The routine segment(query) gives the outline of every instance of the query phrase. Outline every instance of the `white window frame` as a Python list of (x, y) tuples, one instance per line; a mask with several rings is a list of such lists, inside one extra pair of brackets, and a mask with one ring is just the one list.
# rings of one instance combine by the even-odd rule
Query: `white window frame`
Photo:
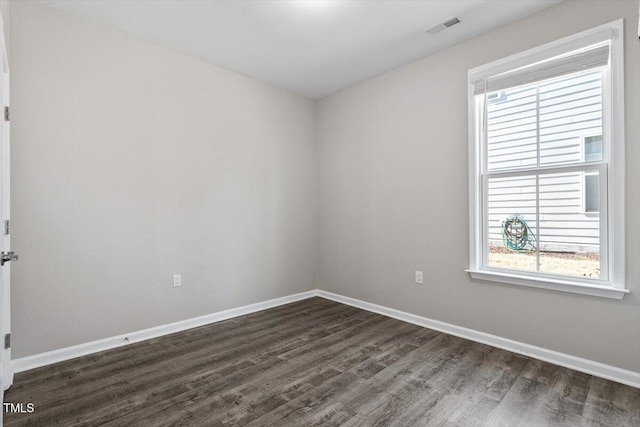
[[(469, 129), (469, 156), (470, 258), (469, 267), (466, 271), (476, 279), (622, 300), (628, 292), (625, 285), (625, 193), (619, 189), (625, 189), (625, 147), (623, 49), (623, 19), (611, 22), (473, 69), (468, 71)], [(487, 179), (483, 179), (482, 121), (483, 105), (478, 105), (478, 97), (474, 96), (473, 83), (514, 69), (532, 64), (603, 41), (603, 33), (611, 40), (609, 66), (603, 72), (603, 138), (606, 142), (603, 154), (606, 164), (597, 163), (589, 168), (600, 170), (601, 199), (607, 199), (607, 211), (600, 213), (601, 247), (601, 274), (607, 280), (601, 280), (492, 268), (488, 267), (487, 199)], [(585, 170), (585, 162), (575, 166), (576, 171)], [(550, 167), (544, 170), (549, 173), (558, 168)], [(567, 166), (562, 166), (562, 172), (567, 171)]]

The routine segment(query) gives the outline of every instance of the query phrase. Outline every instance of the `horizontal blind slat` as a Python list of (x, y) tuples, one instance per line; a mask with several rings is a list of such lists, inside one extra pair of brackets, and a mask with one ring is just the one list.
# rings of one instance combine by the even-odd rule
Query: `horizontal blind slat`
[(595, 45), (585, 49), (569, 54), (554, 58), (484, 79), (473, 83), (473, 91), (474, 95), (478, 95), (545, 80), (576, 72), (588, 70), (607, 65), (609, 60), (610, 50), (609, 41), (605, 44)]

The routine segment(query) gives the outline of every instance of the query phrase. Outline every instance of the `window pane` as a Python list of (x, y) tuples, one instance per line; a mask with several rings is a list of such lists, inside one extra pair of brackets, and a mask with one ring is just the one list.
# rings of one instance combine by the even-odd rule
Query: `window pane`
[[(588, 198), (583, 195), (583, 173), (579, 172), (540, 175), (539, 183), (540, 223), (539, 248), (540, 252), (540, 272), (551, 274), (592, 278), (600, 278), (600, 223), (598, 213), (586, 215), (583, 209), (583, 197)], [(584, 173), (589, 179), (597, 194), (599, 178), (597, 171), (589, 171)], [(597, 201), (592, 201), (595, 205), (598, 211)]]
[(524, 176), (522, 177), (500, 178), (490, 178), (488, 185), (488, 267), (525, 271), (536, 271), (535, 235), (536, 231), (536, 176)]
[[(585, 158), (586, 156), (586, 135), (602, 134), (602, 71), (598, 69), (582, 73), (566, 76), (541, 83), (539, 88), (540, 104), (540, 164), (546, 166), (551, 165), (577, 163), (584, 161), (594, 161), (583, 158), (582, 144), (585, 143)], [(602, 153), (602, 138), (600, 137), (599, 153)], [(602, 160), (601, 154), (596, 160)], [(591, 149), (597, 149), (594, 144)]]
[(598, 174), (585, 173), (585, 212), (590, 213), (599, 212), (600, 197), (599, 196), (599, 178)]
[(552, 79), (538, 83), (489, 93), (487, 97), (487, 166), (489, 171), (527, 167), (534, 167), (538, 165), (538, 136), (540, 143), (540, 165), (544, 166), (579, 163), (585, 161), (602, 161), (602, 69), (596, 69)]
[(592, 136), (585, 137), (585, 148), (584, 146), (585, 154), (585, 161), (588, 162), (601, 161), (603, 158), (603, 144), (602, 135), (598, 135)]
[(537, 122), (536, 99), (536, 85), (529, 85), (488, 94), (487, 105), (487, 157), (489, 170), (524, 167), (537, 166)]

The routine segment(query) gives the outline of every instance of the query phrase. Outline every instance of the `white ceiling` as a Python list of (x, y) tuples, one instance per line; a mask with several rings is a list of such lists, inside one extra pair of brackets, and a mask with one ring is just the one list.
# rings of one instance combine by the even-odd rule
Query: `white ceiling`
[[(298, 0), (126, 0), (42, 0), (43, 4), (99, 22), (163, 46), (173, 49), (307, 97), (317, 99), (446, 47), (555, 4), (560, 0)], [(424, 29), (456, 15), (463, 22), (435, 35), (425, 34)]]

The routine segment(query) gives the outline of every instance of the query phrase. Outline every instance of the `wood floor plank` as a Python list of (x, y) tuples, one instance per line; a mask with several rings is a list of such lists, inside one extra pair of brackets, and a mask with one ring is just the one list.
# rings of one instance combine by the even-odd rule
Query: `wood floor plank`
[[(160, 372), (152, 373), (150, 378), (146, 378), (144, 383), (149, 385), (146, 393), (136, 393), (148, 396), (144, 401), (138, 402), (138, 406), (122, 405), (121, 399), (112, 404), (106, 405), (105, 402), (111, 402), (115, 400), (102, 398), (102, 412), (107, 417), (111, 417), (115, 410), (122, 411), (122, 410), (131, 411), (142, 405), (147, 406), (152, 405), (155, 401), (160, 406), (165, 406), (181, 398), (178, 388), (170, 400), (165, 400), (159, 391), (170, 393), (175, 386), (176, 381), (180, 384), (185, 383), (189, 384), (189, 388), (186, 392), (192, 394), (194, 390), (205, 385), (208, 392), (215, 391), (219, 393), (236, 384), (238, 377), (244, 371), (235, 371), (217, 381), (220, 376), (216, 371), (209, 368), (212, 364), (216, 366), (227, 366), (235, 361), (235, 356), (241, 354), (259, 363), (263, 361), (276, 362), (269, 359), (292, 347), (298, 347), (306, 341), (300, 342), (300, 340), (286, 341), (279, 340), (270, 335), (268, 338), (269, 344), (263, 343), (261, 339), (252, 341), (250, 348), (239, 348), (233, 345), (228, 349), (222, 350), (218, 353), (204, 355), (204, 360), (193, 357), (193, 354), (188, 354), (189, 360), (179, 372), (180, 376), (167, 379), (166, 375), (171, 375), (173, 371), (164, 369)], [(327, 335), (310, 331), (308, 325), (299, 322), (296, 326), (300, 335), (300, 328), (305, 330), (304, 337), (309, 339), (325, 337)], [(260, 372), (260, 365), (251, 371), (257, 376)], [(321, 322), (320, 327), (316, 327), (317, 331), (322, 332)], [(284, 332), (289, 328), (282, 328)], [(269, 370), (269, 373), (278, 371)], [(343, 315), (335, 315), (336, 318)], [(157, 409), (149, 409), (153, 412)]]
[(34, 414), (5, 413), (6, 426), (83, 426), (88, 425), (133, 426), (316, 426), (540, 426), (640, 426), (640, 390), (351, 307), (319, 298), (314, 298), (18, 374), (12, 388), (5, 395), (5, 402), (35, 403)]
[[(176, 334), (161, 337), (130, 346), (103, 352), (55, 365), (55, 370), (46, 368), (29, 371), (24, 374), (23, 384), (30, 387), (34, 384), (41, 388), (39, 392), (49, 391), (46, 386), (56, 384), (52, 381), (42, 382), (43, 377), (49, 379), (55, 376), (64, 377), (75, 382), (67, 383), (82, 386), (81, 381), (92, 382), (99, 378), (112, 378), (120, 371), (130, 369), (128, 363), (153, 368), (153, 360), (162, 362), (173, 356), (188, 353), (199, 347), (207, 347), (210, 351), (215, 349), (214, 344), (219, 343), (226, 348), (232, 339), (238, 338), (250, 341), (255, 336), (260, 336), (266, 331), (271, 331), (273, 326), (286, 322), (298, 323), (300, 316), (314, 315), (309, 303), (298, 306), (291, 304), (273, 309), (277, 311), (277, 315), (270, 314), (271, 310), (249, 315), (251, 319), (239, 318), (213, 324)], [(316, 304), (318, 310), (330, 309), (329, 318), (337, 310), (341, 313), (350, 313), (349, 309)], [(258, 326), (245, 326), (253, 321)], [(119, 362), (116, 364), (112, 356)]]
[[(357, 344), (361, 340), (368, 339), (369, 335), (374, 334), (375, 330), (369, 327), (367, 334), (357, 333), (365, 327), (364, 322), (360, 322), (349, 329), (345, 329), (335, 333), (331, 336), (322, 337), (318, 341), (322, 340), (322, 351), (307, 351), (307, 357), (299, 357), (289, 363), (278, 364), (281, 367), (267, 370), (261, 374), (261, 383), (268, 383), (272, 388), (280, 376), (280, 382), (288, 383), (297, 375), (301, 375), (321, 364), (321, 360), (330, 359), (332, 355), (338, 354), (353, 344)], [(182, 403), (174, 410), (175, 416), (180, 416), (180, 412), (193, 412), (199, 406), (207, 403), (198, 397), (214, 391), (219, 394), (232, 392), (234, 387), (241, 387), (243, 382), (232, 376), (224, 378), (224, 383), (217, 389), (217, 382), (192, 382), (193, 387), (199, 389), (197, 399), (191, 398), (191, 402)], [(144, 410), (145, 417), (153, 417), (161, 413), (167, 407), (174, 405), (175, 401), (185, 400), (183, 396), (177, 395), (171, 399), (162, 401)], [(369, 323), (381, 324), (393, 320), (382, 317), (372, 319)], [(278, 358), (279, 361), (288, 362), (286, 358)], [(194, 394), (191, 389), (189, 395)], [(145, 404), (150, 404), (147, 400)], [(324, 338), (332, 338), (330, 340)]]
[(586, 420), (585, 425), (621, 425), (640, 426), (640, 393), (638, 393), (638, 389), (596, 377), (592, 377), (587, 397), (587, 401), (583, 415), (583, 419)]

